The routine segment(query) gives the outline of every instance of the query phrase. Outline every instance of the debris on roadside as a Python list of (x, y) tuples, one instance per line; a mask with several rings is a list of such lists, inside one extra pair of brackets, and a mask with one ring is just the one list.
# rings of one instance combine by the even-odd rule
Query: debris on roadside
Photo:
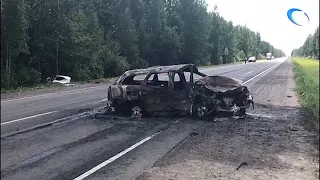
[(196, 131), (195, 131), (191, 133), (190, 134), (191, 137), (194, 137), (200, 134)]
[(216, 122), (220, 122), (228, 120), (228, 118), (216, 118), (212, 121)]
[(238, 169), (242, 166), (247, 166), (248, 165), (247, 162), (242, 162), (236, 169), (236, 170), (240, 170)]
[(298, 131), (302, 129), (296, 126), (289, 125), (289, 129), (292, 131)]
[(71, 77), (67, 76), (60, 75), (56, 75), (52, 82), (53, 83), (66, 84), (70, 83), (71, 79)]
[(74, 86), (75, 84), (70, 83), (71, 81), (71, 77), (63, 75), (56, 75), (54, 79), (53, 78), (52, 82), (50, 77), (47, 78), (47, 83), (57, 84), (65, 86)]

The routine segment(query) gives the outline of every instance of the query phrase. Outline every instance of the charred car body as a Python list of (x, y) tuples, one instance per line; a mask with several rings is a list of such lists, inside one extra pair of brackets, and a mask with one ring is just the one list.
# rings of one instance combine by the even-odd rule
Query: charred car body
[(208, 76), (202, 73), (192, 64), (180, 64), (182, 65), (162, 66), (156, 66), (145, 69), (137, 69), (127, 71), (117, 79), (108, 89), (108, 99), (110, 104), (110, 108), (117, 113), (129, 113), (135, 117), (140, 117), (143, 115), (150, 115), (155, 117), (160, 116), (169, 116), (180, 115), (178, 116), (191, 115), (200, 118), (211, 116), (217, 116), (223, 114), (243, 116), (246, 110), (253, 102), (252, 97), (246, 86), (242, 86), (239, 80), (221, 76)]

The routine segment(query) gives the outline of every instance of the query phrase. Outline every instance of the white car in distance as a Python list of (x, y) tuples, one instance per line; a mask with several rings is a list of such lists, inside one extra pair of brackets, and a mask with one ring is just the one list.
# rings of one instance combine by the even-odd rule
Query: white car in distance
[(249, 62), (256, 62), (256, 60), (255, 56), (253, 56), (249, 58), (248, 61)]

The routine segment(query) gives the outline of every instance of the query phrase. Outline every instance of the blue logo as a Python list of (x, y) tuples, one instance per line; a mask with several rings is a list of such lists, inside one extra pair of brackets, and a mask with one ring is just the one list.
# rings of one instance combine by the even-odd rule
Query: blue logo
[(287, 15), (290, 21), (295, 24), (299, 26), (303, 26), (302, 25), (297, 23), (293, 18), (292, 16), (293, 12), (297, 12), (295, 11), (299, 12), (303, 12), (306, 17), (307, 17), (308, 21), (309, 24), (310, 20), (309, 17), (306, 12), (305, 14), (301, 9), (293, 8), (291, 10), (290, 8), (287, 12)]

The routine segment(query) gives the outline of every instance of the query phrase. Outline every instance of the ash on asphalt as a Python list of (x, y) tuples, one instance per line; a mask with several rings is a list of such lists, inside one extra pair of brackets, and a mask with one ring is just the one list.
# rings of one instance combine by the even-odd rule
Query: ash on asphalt
[[(313, 135), (302, 127), (301, 113), (299, 108), (275, 106), (269, 105), (261, 106), (257, 103), (257, 108), (249, 113), (247, 117), (242, 120), (226, 119), (219, 121), (208, 123), (205, 128), (201, 129), (197, 138), (190, 138), (174, 150), (156, 162), (154, 166), (139, 176), (136, 180), (154, 180), (177, 179), (210, 179), (214, 178), (225, 179), (266, 179), (269, 177), (276, 179), (289, 179), (293, 177), (297, 179), (309, 179), (307, 175), (311, 172), (315, 173), (319, 170), (315, 168), (318, 161), (317, 151), (312, 144), (313, 140)], [(240, 168), (237, 172), (236, 168), (243, 162), (247, 162), (247, 166)]]

